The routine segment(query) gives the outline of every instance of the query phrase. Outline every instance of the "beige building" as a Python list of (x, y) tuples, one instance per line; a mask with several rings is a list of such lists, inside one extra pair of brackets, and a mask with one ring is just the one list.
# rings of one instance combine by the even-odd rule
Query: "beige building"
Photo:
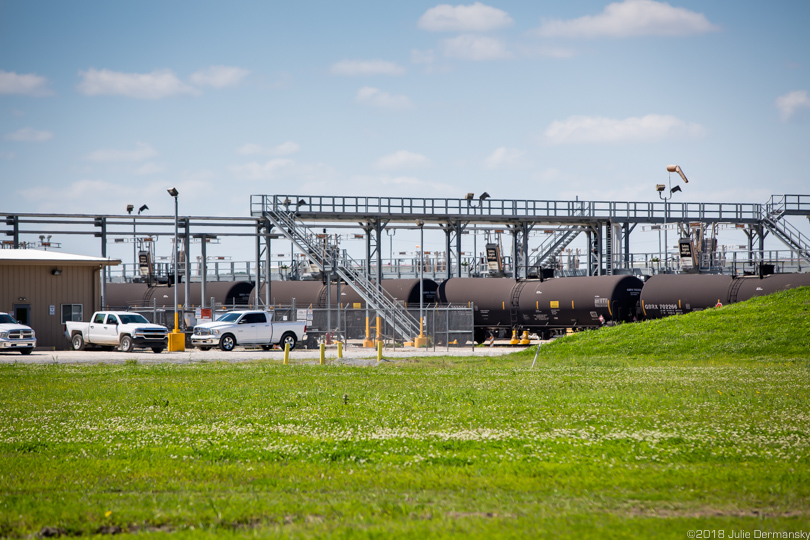
[(21, 323), (31, 326), (35, 330), (38, 349), (64, 350), (69, 348), (69, 343), (64, 337), (64, 323), (70, 320), (87, 322), (94, 311), (101, 309), (101, 269), (105, 266), (120, 264), (120, 260), (109, 259), (30, 249), (0, 249), (0, 310), (9, 313)]

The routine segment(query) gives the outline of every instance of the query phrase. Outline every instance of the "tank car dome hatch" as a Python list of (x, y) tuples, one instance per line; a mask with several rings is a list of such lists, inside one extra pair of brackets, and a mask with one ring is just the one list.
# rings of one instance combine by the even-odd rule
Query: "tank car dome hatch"
[(652, 276), (645, 282), (641, 295), (640, 309), (644, 318), (653, 319), (705, 309), (729, 302), (729, 295), (734, 277), (725, 275), (684, 274), (661, 274)]

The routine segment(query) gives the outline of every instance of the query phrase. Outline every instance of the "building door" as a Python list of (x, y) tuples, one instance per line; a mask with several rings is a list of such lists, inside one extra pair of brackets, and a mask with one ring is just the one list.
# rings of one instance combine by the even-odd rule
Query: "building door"
[(14, 304), (14, 309), (13, 316), (19, 323), (23, 325), (30, 326), (30, 304)]

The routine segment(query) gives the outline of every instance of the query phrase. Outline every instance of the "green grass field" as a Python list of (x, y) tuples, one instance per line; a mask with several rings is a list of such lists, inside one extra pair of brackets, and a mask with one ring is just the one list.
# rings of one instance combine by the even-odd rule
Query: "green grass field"
[(162, 537), (299, 537), (369, 538), (408, 537), (687, 538), (692, 529), (726, 538), (741, 532), (810, 532), (810, 289), (800, 289), (749, 302), (660, 321), (585, 332), (542, 347), (535, 368), (529, 369), (536, 349), (500, 358), (413, 358), (369, 368), (305, 365), (283, 366), (276, 362), (138, 365), (0, 365), (0, 537), (126, 533)]

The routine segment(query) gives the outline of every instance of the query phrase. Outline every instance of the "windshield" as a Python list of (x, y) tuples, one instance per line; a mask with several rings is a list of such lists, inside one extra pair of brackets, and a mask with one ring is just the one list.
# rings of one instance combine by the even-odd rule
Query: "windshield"
[(237, 321), (241, 314), (242, 313), (238, 313), (232, 312), (233, 313), (228, 313), (216, 320), (219, 322), (233, 322)]
[(4, 314), (0, 314), (0, 324), (17, 324), (17, 322), (12, 316), (2, 313)]
[(139, 314), (131, 314), (123, 315), (119, 315), (122, 324), (145, 323), (149, 324), (149, 321), (143, 316)]

